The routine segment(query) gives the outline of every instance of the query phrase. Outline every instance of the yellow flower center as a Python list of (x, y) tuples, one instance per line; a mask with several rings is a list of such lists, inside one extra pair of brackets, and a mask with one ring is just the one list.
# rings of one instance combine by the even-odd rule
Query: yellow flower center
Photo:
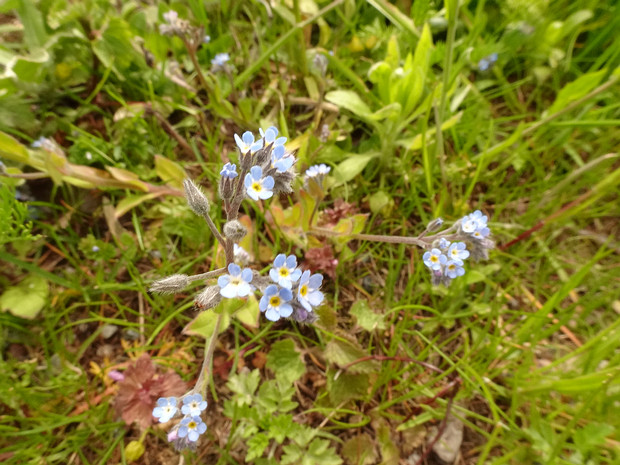
[(192, 421), (190, 421), (187, 426), (188, 426), (189, 429), (195, 429), (197, 426), (196, 422)]
[(302, 285), (299, 290), (299, 294), (303, 297), (305, 297), (308, 292), (308, 289), (306, 285)]
[(271, 307), (276, 307), (280, 306), (281, 300), (279, 296), (274, 296), (270, 298), (269, 302)]
[(255, 181), (252, 185), (252, 189), (257, 192), (260, 192), (262, 189), (262, 185), (258, 182)]
[(279, 269), (279, 274), (281, 277), (285, 277), (289, 276), (289, 270), (287, 268), (283, 267)]
[(438, 257), (434, 255), (431, 255), (430, 259), (432, 262), (436, 262), (438, 261)]

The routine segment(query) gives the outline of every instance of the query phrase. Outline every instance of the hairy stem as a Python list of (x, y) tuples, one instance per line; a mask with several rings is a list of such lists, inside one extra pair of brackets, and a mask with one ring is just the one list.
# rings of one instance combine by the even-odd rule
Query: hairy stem
[(193, 391), (199, 393), (206, 399), (208, 379), (207, 374), (210, 370), (216, 343), (218, 338), (219, 329), (222, 321), (222, 314), (220, 313), (217, 318), (213, 332), (205, 347), (205, 352), (203, 362), (198, 380)]

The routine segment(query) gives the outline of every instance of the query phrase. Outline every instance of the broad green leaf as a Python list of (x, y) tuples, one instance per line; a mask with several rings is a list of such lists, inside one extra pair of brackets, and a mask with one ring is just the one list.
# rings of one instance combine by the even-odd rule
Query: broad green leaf
[(9, 287), (0, 297), (0, 307), (2, 311), (8, 311), (14, 315), (22, 318), (31, 319), (35, 318), (39, 313), (46, 303), (49, 291), (47, 280), (40, 276), (32, 274), (27, 277), (17, 285)]
[(159, 193), (151, 193), (145, 194), (130, 195), (122, 199), (117, 205), (115, 209), (115, 214), (116, 218), (119, 218), (128, 212), (142, 203), (153, 199), (159, 196)]
[(1, 131), (0, 132), (0, 156), (6, 159), (20, 163), (29, 163), (29, 154), (27, 149), (20, 143), (11, 136)]
[(8, 69), (21, 81), (33, 83), (41, 83), (46, 76), (46, 65), (49, 58), (48, 52), (42, 49), (34, 49), (31, 54), (23, 56), (15, 56), (7, 66)]
[(35, 48), (43, 48), (47, 39), (45, 24), (43, 16), (36, 3), (32, 0), (19, 0), (17, 8), (17, 12), (20, 20), (24, 27), (24, 41), (31, 50)]
[[(345, 441), (342, 447), (341, 452), (348, 463), (360, 465), (370, 465), (377, 462), (377, 452), (374, 445), (374, 440), (366, 433), (362, 433), (354, 436)], [(415, 2), (417, 5), (418, 1)]]
[(243, 301), (240, 299), (223, 299), (221, 303), (212, 309), (201, 312), (189, 323), (185, 327), (182, 331), (183, 334), (198, 336), (208, 339), (212, 337), (217, 323), (218, 318), (221, 313), (222, 321), (220, 322), (218, 334), (226, 330), (230, 323), (230, 316), (231, 312), (229, 308), (242, 305)]
[(360, 97), (357, 93), (351, 90), (337, 90), (326, 93), (325, 99), (341, 108), (343, 108), (364, 119), (369, 119), (372, 113), (371, 109), (368, 106)]
[(389, 65), (391, 69), (396, 69), (400, 64), (400, 47), (399, 49), (398, 39), (396, 35), (392, 35), (389, 40), (387, 45), (387, 49), (385, 58), (385, 62)]
[(369, 199), (369, 205), (371, 210), (374, 214), (385, 213), (389, 211), (393, 203), (392, 198), (385, 191), (381, 190), (372, 194)]
[(115, 179), (124, 183), (127, 188), (137, 189), (146, 192), (149, 190), (148, 185), (144, 182), (140, 180), (138, 175), (127, 170), (115, 167), (107, 166), (106, 169), (113, 177)]
[(558, 94), (552, 106), (544, 113), (550, 115), (556, 113), (571, 103), (583, 97), (596, 87), (607, 73), (607, 69), (602, 69), (598, 71), (587, 73), (581, 76), (574, 81), (569, 83), (562, 88)]
[(367, 331), (382, 330), (386, 327), (384, 320), (384, 316), (376, 313), (370, 308), (366, 300), (357, 300), (352, 306), (350, 312), (357, 320), (357, 324)]
[(368, 393), (369, 383), (369, 378), (368, 374), (362, 373), (339, 373), (333, 370), (329, 370), (327, 376), (327, 389), (331, 401), (333, 405), (339, 405), (345, 402), (355, 399), (362, 399), (366, 397)]
[(292, 384), (300, 378), (305, 372), (306, 368), (304, 363), (302, 362), (300, 354), (296, 349), (292, 340), (286, 339), (274, 343), (267, 357), (266, 367), (273, 371), (277, 379), (285, 384)]
[(260, 312), (258, 302), (252, 293), (250, 294), (245, 302), (240, 309), (235, 312), (233, 316), (247, 326), (253, 328), (258, 328), (259, 324), (259, 318)]
[(183, 189), (183, 182), (187, 177), (187, 176), (183, 168), (177, 163), (169, 159), (159, 155), (155, 155), (155, 167), (157, 175), (167, 184), (178, 189)]
[[(340, 367), (342, 367), (363, 358), (368, 357), (368, 353), (363, 350), (357, 342), (334, 339), (327, 344), (324, 354), (326, 360)], [(370, 373), (378, 371), (379, 365), (376, 361), (370, 360), (356, 363), (346, 370), (351, 373)]]
[(350, 181), (363, 171), (364, 169), (371, 160), (377, 156), (377, 154), (364, 154), (358, 155), (352, 154), (335, 168), (334, 173), (334, 178), (340, 183), (345, 183)]

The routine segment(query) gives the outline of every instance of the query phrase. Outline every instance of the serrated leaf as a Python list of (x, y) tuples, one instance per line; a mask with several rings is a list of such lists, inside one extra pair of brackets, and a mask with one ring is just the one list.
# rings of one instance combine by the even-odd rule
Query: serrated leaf
[(231, 375), (227, 383), (228, 388), (235, 394), (234, 401), (238, 406), (248, 405), (252, 405), (255, 398), (255, 393), (260, 382), (260, 373), (258, 369), (256, 369), (248, 373), (246, 368), (246, 372)]
[(382, 330), (386, 328), (383, 315), (377, 314), (370, 308), (366, 300), (357, 300), (352, 306), (350, 312), (357, 320), (357, 324), (367, 331)]
[(305, 372), (306, 368), (304, 363), (302, 362), (300, 354), (296, 349), (292, 340), (284, 340), (274, 343), (267, 357), (266, 367), (273, 371), (278, 380), (285, 384), (292, 384), (300, 378)]
[(246, 462), (249, 462), (256, 458), (261, 457), (268, 446), (270, 442), (270, 440), (265, 433), (260, 432), (252, 436), (247, 442), (248, 447), (248, 451), (246, 455)]
[(37, 275), (30, 275), (17, 285), (9, 287), (0, 297), (0, 309), (3, 311), (8, 311), (16, 316), (27, 319), (32, 319), (36, 317), (44, 306), (47, 300), (49, 289), (47, 280)]
[(349, 90), (337, 90), (326, 93), (325, 98), (327, 101), (347, 110), (363, 119), (368, 119), (372, 116), (372, 111), (356, 92)]
[(166, 184), (179, 189), (183, 189), (183, 182), (187, 177), (187, 176), (183, 168), (177, 163), (169, 159), (159, 155), (155, 155), (155, 169), (157, 174)]

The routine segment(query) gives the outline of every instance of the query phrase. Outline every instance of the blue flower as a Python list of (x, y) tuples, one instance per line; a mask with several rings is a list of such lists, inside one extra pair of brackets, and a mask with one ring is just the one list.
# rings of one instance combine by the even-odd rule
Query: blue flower
[(242, 297), (249, 295), (252, 289), (249, 283), (252, 281), (253, 277), (252, 271), (248, 268), (242, 270), (237, 264), (229, 264), (228, 268), (229, 274), (220, 276), (218, 279), (218, 284), (220, 288), (220, 293), (222, 296), (227, 298)]
[(239, 175), (236, 171), (236, 164), (226, 163), (220, 173), (220, 175), (224, 178), (233, 179), (235, 178)]
[(273, 196), (273, 189), (275, 182), (272, 176), (262, 177), (262, 168), (259, 166), (253, 166), (250, 171), (246, 176), (244, 180), (244, 185), (245, 185), (247, 194), (254, 200), (267, 199)]
[(285, 156), (286, 151), (283, 145), (278, 145), (273, 148), (272, 153), (272, 165), (278, 172), (283, 173), (289, 170), (292, 166), (295, 160), (295, 159), (292, 155)]
[(447, 258), (438, 248), (433, 248), (430, 252), (426, 252), (423, 256), (423, 260), (425, 265), (432, 270), (440, 270), (442, 266), (447, 262)]
[(323, 276), (318, 273), (311, 276), (309, 270), (305, 270), (300, 279), (299, 286), (297, 292), (297, 301), (308, 311), (312, 311), (313, 308), (321, 304), (324, 298), (323, 293), (318, 290), (322, 284)]
[(178, 410), (177, 406), (177, 398), (173, 397), (163, 398), (164, 397), (157, 399), (157, 406), (153, 410), (153, 416), (159, 419), (159, 423), (165, 423), (175, 416)]
[(472, 234), (487, 227), (487, 223), (488, 219), (480, 210), (476, 210), (473, 214), (467, 215), (461, 219), (461, 227), (464, 233)]
[(281, 286), (288, 289), (292, 289), (292, 283), (298, 281), (302, 273), (297, 267), (297, 258), (293, 255), (289, 255), (287, 258), (285, 254), (278, 254), (273, 263), (273, 267), (270, 271), (269, 274), (272, 280)]
[(191, 417), (185, 417), (181, 422), (177, 434), (179, 438), (183, 438), (187, 437), (189, 441), (194, 442), (198, 440), (199, 436), (205, 432), (207, 428), (206, 424), (202, 420), (199, 416), (195, 416)]
[(455, 242), (450, 245), (447, 253), (447, 257), (452, 261), (459, 265), (463, 265), (463, 260), (469, 257), (470, 253), (466, 249), (466, 244), (463, 242)]
[(197, 393), (192, 395), (185, 396), (183, 399), (183, 406), (181, 407), (181, 411), (184, 415), (188, 415), (192, 417), (200, 416), (201, 412), (207, 408), (207, 402), (203, 400), (202, 395)]
[(259, 308), (261, 312), (265, 312), (265, 317), (271, 321), (277, 321), (282, 317), (288, 317), (292, 314), (293, 310), (292, 306), (288, 303), (293, 297), (291, 290), (286, 288), (280, 288), (276, 285), (269, 285), (265, 290), (264, 294), (259, 303)]
[(459, 276), (464, 275), (465, 271), (462, 265), (462, 261), (460, 265), (456, 261), (450, 260), (445, 263), (445, 275), (450, 278), (453, 279)]
[(228, 53), (224, 52), (225, 53), (220, 53), (216, 54), (214, 58), (211, 60), (211, 64), (215, 67), (217, 68), (222, 67), (230, 60), (230, 56)]
[(282, 146), (286, 143), (287, 139), (286, 137), (281, 137), (277, 138), (278, 133), (278, 129), (273, 126), (264, 131), (260, 127), (259, 131), (265, 142), (265, 147), (273, 143), (275, 147)]
[(251, 131), (247, 131), (243, 133), (241, 139), (237, 134), (233, 135), (237, 145), (241, 153), (241, 154), (245, 155), (249, 152), (254, 153), (259, 150), (263, 147), (262, 139), (255, 142), (254, 136)]
[(308, 168), (305, 173), (308, 178), (323, 177), (327, 175), (331, 170), (331, 167), (328, 166), (324, 164), (317, 164), (319, 165), (314, 165)]
[(490, 235), (490, 229), (487, 227), (483, 227), (478, 229), (471, 235), (475, 238), (480, 240)]
[(478, 69), (481, 71), (486, 71), (492, 67), (497, 61), (499, 55), (495, 52), (488, 56), (481, 59), (478, 64)]
[(211, 41), (211, 37), (209, 35), (205, 35), (203, 39), (203, 43), (206, 44), (207, 44)]

